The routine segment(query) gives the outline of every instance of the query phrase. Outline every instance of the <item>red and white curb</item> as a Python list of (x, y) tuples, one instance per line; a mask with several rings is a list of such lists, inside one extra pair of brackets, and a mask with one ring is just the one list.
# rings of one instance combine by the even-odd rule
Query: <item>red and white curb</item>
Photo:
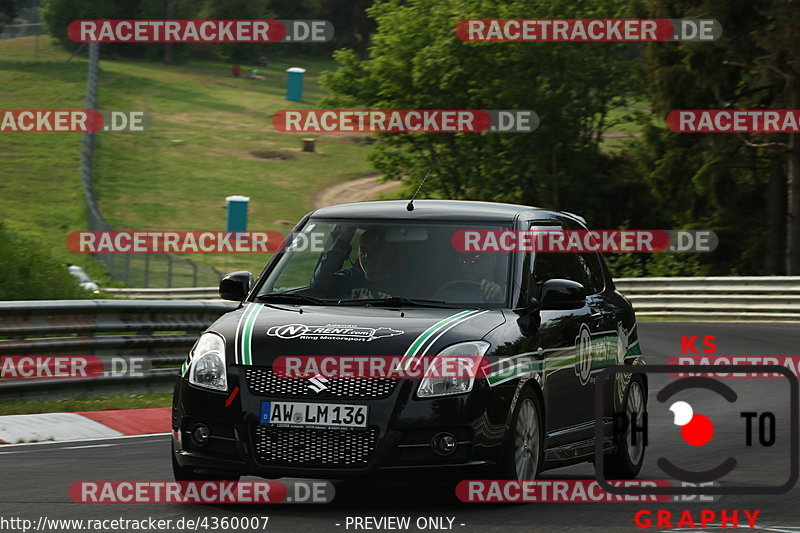
[(0, 444), (13, 444), (35, 442), (82, 440), (125, 436), (168, 433), (171, 428), (171, 407), (157, 408), (67, 413), (53, 413), (0, 416)]

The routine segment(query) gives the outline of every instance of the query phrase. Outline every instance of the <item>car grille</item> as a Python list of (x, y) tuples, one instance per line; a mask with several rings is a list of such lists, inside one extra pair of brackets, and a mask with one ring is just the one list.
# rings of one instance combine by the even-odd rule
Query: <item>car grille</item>
[(255, 428), (255, 447), (257, 460), (262, 464), (278, 466), (333, 466), (357, 468), (367, 466), (376, 444), (378, 436), (378, 429), (372, 426), (366, 431), (331, 429), (298, 428), (276, 427), (260, 425)]
[(387, 397), (393, 392), (399, 380), (395, 378), (339, 378), (327, 379), (324, 384), (327, 388), (316, 392), (310, 387), (311, 383), (309, 379), (297, 378), (281, 378), (275, 375), (271, 369), (251, 367), (245, 370), (245, 377), (248, 389), (253, 393), (279, 397), (311, 397), (316, 399), (333, 398), (354, 398), (375, 399)]

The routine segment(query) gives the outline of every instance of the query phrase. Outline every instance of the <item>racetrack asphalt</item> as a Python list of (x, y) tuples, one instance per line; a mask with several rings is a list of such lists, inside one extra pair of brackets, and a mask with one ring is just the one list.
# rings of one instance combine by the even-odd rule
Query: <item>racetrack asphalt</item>
[[(452, 530), (467, 533), (514, 531), (640, 531), (633, 519), (638, 510), (667, 510), (673, 513), (672, 527), (676, 526), (681, 512), (688, 509), (699, 522), (700, 510), (760, 510), (756, 530), (775, 531), (800, 531), (800, 487), (779, 495), (724, 495), (716, 502), (624, 503), (542, 503), (514, 504), (462, 503), (455, 498), (452, 483), (433, 483), (425, 479), (369, 484), (356, 480), (336, 482), (336, 497), (332, 503), (316, 505), (283, 504), (265, 505), (105, 504), (79, 504), (71, 502), (66, 489), (78, 480), (172, 480), (168, 434), (90, 441), (0, 446), (0, 519), (25, 518), (36, 524), (43, 515), (49, 519), (142, 519), (150, 517), (177, 520), (183, 517), (269, 516), (267, 527), (257, 531), (314, 533), (318, 532), (365, 531), (348, 525), (348, 517), (410, 516), (410, 531), (420, 531), (414, 522), (421, 517), (452, 517)], [(640, 479), (667, 479), (655, 462), (660, 455), (668, 454), (671, 461), (689, 468), (710, 467), (726, 456), (740, 457), (739, 468), (731, 480), (758, 488), (779, 484), (787, 479), (789, 462), (786, 432), (788, 398), (782, 379), (720, 379), (736, 390), (745, 407), (704, 398), (705, 392), (695, 391), (691, 397), (694, 408), (720, 424), (710, 453), (677, 441), (679, 430), (664, 417), (665, 405), (657, 405), (655, 395), (671, 378), (665, 375), (650, 375), (651, 426), (647, 454)], [(698, 335), (697, 348), (702, 349), (702, 336), (714, 335), (719, 355), (800, 356), (797, 323), (757, 323), (639, 322), (639, 337), (648, 364), (664, 364), (669, 357), (681, 355), (681, 336)], [(774, 447), (745, 446), (740, 411), (776, 412), (778, 442)], [(594, 467), (588, 463), (545, 472), (542, 479), (594, 478)], [(660, 528), (654, 521), (649, 531), (668, 530), (664, 523)], [(740, 528), (747, 526), (747, 519), (739, 513)], [(705, 530), (717, 530), (719, 525), (709, 525)], [(7, 525), (1, 531), (19, 531)], [(245, 531), (228, 527), (219, 531)], [(78, 531), (65, 528), (44, 531)], [(390, 531), (386, 528), (369, 531)]]

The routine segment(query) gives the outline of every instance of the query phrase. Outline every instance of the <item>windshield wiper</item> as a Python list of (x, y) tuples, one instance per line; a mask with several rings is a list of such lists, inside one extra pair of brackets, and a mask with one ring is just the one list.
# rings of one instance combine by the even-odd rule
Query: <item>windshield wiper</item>
[(411, 307), (424, 307), (447, 308), (452, 308), (445, 301), (418, 299), (414, 299), (401, 296), (393, 296), (386, 298), (362, 299), (356, 299), (340, 300), (337, 305), (354, 305), (375, 306), (398, 307), (406, 306)]
[(258, 295), (255, 299), (257, 301), (295, 303), (318, 305), (324, 305), (332, 303), (321, 299), (297, 293), (267, 293), (269, 294)]

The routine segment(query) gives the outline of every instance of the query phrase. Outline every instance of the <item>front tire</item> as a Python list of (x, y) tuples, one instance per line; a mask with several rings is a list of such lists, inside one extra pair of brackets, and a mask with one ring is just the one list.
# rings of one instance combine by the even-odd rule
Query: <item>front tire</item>
[(530, 389), (525, 389), (520, 395), (512, 419), (510, 430), (507, 436), (505, 455), (505, 463), (503, 470), (505, 479), (528, 480), (535, 480), (541, 470), (543, 453), (543, 422), (541, 402), (535, 392)]
[[(633, 479), (639, 474), (644, 460), (645, 447), (640, 437), (635, 447), (630, 443), (633, 429), (631, 422), (626, 431), (616, 435), (617, 447), (615, 452), (603, 457), (603, 473), (606, 479)], [(644, 391), (644, 383), (640, 376), (634, 376), (631, 381), (626, 392), (624, 403), (624, 408), (629, 421), (632, 421), (634, 413), (640, 425), (646, 406), (646, 395)]]

